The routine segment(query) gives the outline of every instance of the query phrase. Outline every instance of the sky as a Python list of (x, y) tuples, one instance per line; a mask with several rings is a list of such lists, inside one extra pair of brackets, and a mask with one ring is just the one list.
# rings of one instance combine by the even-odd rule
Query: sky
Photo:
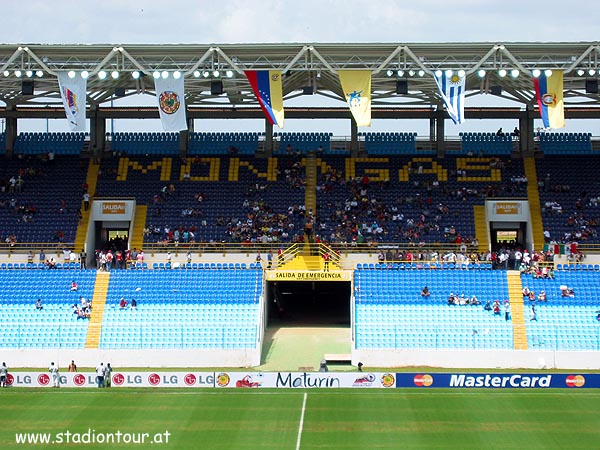
[[(87, 43), (128, 44), (194, 43), (199, 44), (256, 43), (367, 43), (371, 42), (394, 43), (429, 42), (552, 42), (597, 41), (600, 18), (600, 2), (576, 3), (574, 8), (564, 1), (492, 0), (457, 0), (449, 1), (427, 0), (406, 1), (392, 0), (278, 0), (226, 0), (214, 1), (200, 0), (140, 1), (108, 0), (28, 0), (25, 4), (15, 1), (3, 2), (2, 11), (4, 20), (0, 32), (0, 43), (83, 44)], [(62, 121), (51, 121), (50, 131), (64, 131)], [(147, 125), (130, 122), (114, 125), (136, 129)], [(389, 123), (374, 124), (373, 132), (396, 126)], [(465, 124), (459, 131), (472, 131), (479, 126), (477, 122), (470, 125)], [(250, 122), (242, 125), (254, 131), (262, 125)], [(349, 127), (342, 124), (339, 133), (349, 132)], [(291, 123), (289, 131), (298, 131), (293, 127), (303, 125)], [(459, 132), (449, 125), (447, 134)], [(428, 124), (406, 125), (424, 127), (428, 133)], [(309, 127), (315, 131), (329, 131), (314, 126)], [(40, 127), (39, 121), (32, 121), (34, 127)], [(488, 95), (490, 102), (499, 100)], [(512, 122), (503, 125), (512, 129)], [(215, 122), (214, 126), (229, 126)], [(294, 102), (291, 106), (305, 106)], [(306, 101), (300, 97), (297, 102)]]

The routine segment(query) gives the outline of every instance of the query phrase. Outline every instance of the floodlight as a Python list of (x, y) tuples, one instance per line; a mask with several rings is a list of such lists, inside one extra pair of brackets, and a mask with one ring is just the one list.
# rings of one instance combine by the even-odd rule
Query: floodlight
[(478, 72), (478, 76), (481, 78), (484, 78), (486, 75), (486, 71), (484, 69), (480, 69)]
[(498, 71), (498, 75), (501, 77), (505, 77), (507, 75), (507, 71), (505, 69), (501, 69)]
[(19, 78), (23, 75), (22, 74), (21, 70), (15, 70), (14, 73), (15, 76)]
[(173, 76), (175, 79), (179, 79), (181, 76), (181, 72), (179, 71), (175, 71), (173, 72)]
[(76, 74), (75, 71), (71, 70), (67, 73), (67, 74), (70, 79), (71, 79), (75, 78)]
[(84, 79), (87, 79), (89, 76), (89, 72), (87, 70), (83, 70), (81, 73), (81, 77)]
[(167, 79), (169, 76), (169, 72), (165, 70), (164, 69), (161, 73), (161, 77), (164, 79)]
[(140, 78), (140, 72), (138, 71), (133, 71), (132, 74), (132, 78), (137, 80), (138, 79)]
[(548, 77), (552, 76), (552, 70), (550, 69), (546, 69), (544, 72), (545, 76)]
[(511, 77), (516, 78), (519, 76), (520, 72), (518, 69), (512, 69), (510, 73), (511, 75)]
[(98, 71), (98, 78), (102, 80), (104, 80), (107, 76), (107, 72), (103, 70), (102, 69), (99, 73)]
[(119, 72), (115, 70), (111, 72), (111, 76), (114, 80), (115, 79), (119, 78)]

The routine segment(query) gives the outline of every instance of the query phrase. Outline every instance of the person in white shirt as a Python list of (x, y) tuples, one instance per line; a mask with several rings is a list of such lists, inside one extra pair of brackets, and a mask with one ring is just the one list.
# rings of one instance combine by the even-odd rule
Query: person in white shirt
[(8, 369), (5, 362), (4, 361), (0, 367), (0, 387), (2, 387), (6, 388), (7, 386), (6, 381), (8, 373)]
[(59, 387), (59, 370), (58, 366), (55, 365), (52, 361), (49, 369), (52, 379), (52, 387), (57, 388)]
[(103, 363), (101, 363), (96, 369), (96, 375), (97, 373), (96, 380), (99, 388), (105, 387), (104, 386), (104, 382), (105, 370)]

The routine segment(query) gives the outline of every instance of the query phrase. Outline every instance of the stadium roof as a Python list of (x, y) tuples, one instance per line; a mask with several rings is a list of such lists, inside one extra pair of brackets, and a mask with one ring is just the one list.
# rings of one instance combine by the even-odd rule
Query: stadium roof
[[(526, 105), (534, 105), (533, 70), (564, 70), (564, 96), (566, 106), (600, 107), (600, 96), (586, 93), (586, 79), (598, 80), (600, 44), (596, 42), (514, 43), (475, 43), (405, 43), (338, 44), (318, 43), (245, 44), (111, 45), (107, 44), (83, 45), (0, 44), (0, 99), (10, 106), (60, 105), (56, 72), (61, 71), (75, 71), (74, 76), (80, 76), (83, 71), (88, 71), (88, 102), (92, 107), (114, 99), (116, 87), (127, 96), (144, 93), (154, 95), (153, 73), (165, 71), (180, 71), (185, 78), (186, 102), (189, 107), (242, 106), (256, 107), (257, 102), (242, 71), (264, 69), (282, 70), (283, 74), (284, 100), (311, 92), (343, 102), (344, 98), (337, 74), (340, 69), (366, 69), (372, 72), (373, 106), (397, 108), (421, 108), (440, 105), (441, 101), (433, 76), (436, 70), (464, 70), (467, 76), (467, 96), (501, 91), (501, 96)], [(35, 95), (22, 95), (22, 82), (29, 79), (35, 82)], [(211, 95), (211, 81), (223, 81), (223, 96)], [(397, 80), (407, 80), (408, 95), (396, 95)], [(135, 71), (140, 75), (137, 79), (132, 78)]]

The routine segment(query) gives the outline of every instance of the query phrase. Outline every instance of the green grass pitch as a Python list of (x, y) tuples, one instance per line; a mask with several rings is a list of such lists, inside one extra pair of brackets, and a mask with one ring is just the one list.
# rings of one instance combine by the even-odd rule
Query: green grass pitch
[[(0, 448), (56, 448), (223, 449), (272, 450), (319, 449), (585, 449), (600, 448), (600, 392), (596, 390), (446, 390), (442, 389), (352, 390), (261, 390), (124, 389), (13, 389), (0, 389), (2, 416), (0, 428)], [(16, 444), (18, 432), (25, 438), (31, 433), (49, 433), (55, 444)], [(103, 433), (112, 433), (114, 443), (83, 442)], [(144, 444), (136, 444), (132, 440), (141, 440), (142, 433), (147, 433)], [(116, 443), (118, 432), (122, 433), (120, 445)], [(129, 434), (130, 442), (125, 443), (125, 434)], [(162, 442), (151, 444), (152, 438)], [(302, 407), (306, 393), (304, 413)]]

